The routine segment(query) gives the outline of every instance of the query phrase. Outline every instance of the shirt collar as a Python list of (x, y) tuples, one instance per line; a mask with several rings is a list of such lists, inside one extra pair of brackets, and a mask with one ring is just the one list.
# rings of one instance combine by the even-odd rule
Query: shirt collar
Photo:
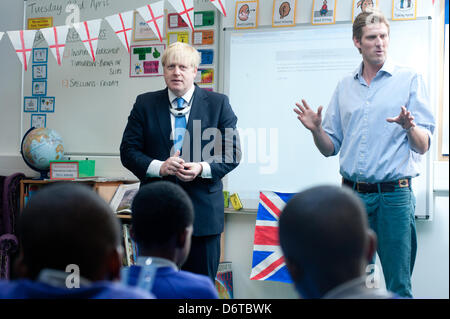
[[(195, 85), (191, 85), (193, 86), (182, 96), (181, 97), (190, 105), (192, 101), (193, 94), (195, 90)], [(168, 91), (168, 95), (170, 103), (173, 103), (174, 101), (177, 97), (169, 88)]]
[(179, 270), (176, 264), (170, 260), (165, 258), (157, 257), (139, 256), (136, 263), (139, 266), (145, 266), (150, 264), (156, 267), (157, 268), (169, 267), (174, 269), (177, 271)]
[[(387, 58), (384, 63), (382, 67), (378, 72), (378, 74), (381, 72), (386, 73), (390, 75), (393, 75), (395, 65), (391, 59), (389, 58)], [(361, 62), (359, 66), (354, 70), (353, 75), (354, 79), (358, 79), (358, 78), (362, 77), (363, 66), (363, 62)]]

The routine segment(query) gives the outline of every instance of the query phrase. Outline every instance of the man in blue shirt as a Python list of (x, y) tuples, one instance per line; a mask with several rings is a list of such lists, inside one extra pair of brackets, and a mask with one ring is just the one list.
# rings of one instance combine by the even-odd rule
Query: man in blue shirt
[[(218, 295), (213, 283), (209, 277), (187, 271), (179, 270), (186, 260), (190, 250), (194, 219), (194, 211), (192, 202), (187, 194), (179, 185), (166, 181), (157, 181), (141, 187), (133, 200), (132, 207), (131, 235), (138, 244), (138, 264), (122, 270), (122, 280), (125, 284), (142, 286), (140, 282), (141, 275), (147, 265), (156, 269), (151, 289), (152, 293), (159, 299), (217, 299)], [(153, 279), (150, 274), (149, 279)]]
[(302, 124), (311, 131), (316, 145), (324, 156), (333, 156), (340, 152), (340, 172), (343, 177), (343, 183), (357, 191), (366, 206), (371, 228), (376, 232), (379, 242), (378, 251), (388, 289), (404, 297), (412, 297), (411, 286), (411, 279), (417, 248), (414, 214), (415, 200), (411, 187), (411, 178), (419, 176), (418, 165), (422, 155), (428, 151), (435, 125), (435, 121), (428, 104), (428, 96), (423, 78), (411, 69), (394, 64), (387, 56), (389, 41), (389, 23), (382, 13), (371, 10), (358, 15), (353, 25), (353, 40), (363, 59), (361, 65), (351, 74), (345, 77), (339, 82), (329, 105), (322, 124), (322, 105), (315, 113), (305, 100), (296, 104), (298, 108), (294, 110)]

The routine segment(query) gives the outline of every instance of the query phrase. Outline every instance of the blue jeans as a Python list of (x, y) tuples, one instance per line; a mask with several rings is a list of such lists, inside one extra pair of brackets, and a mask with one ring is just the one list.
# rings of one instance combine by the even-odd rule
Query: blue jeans
[[(382, 267), (387, 289), (403, 297), (407, 297), (412, 298), (411, 279), (417, 251), (417, 241), (414, 212), (415, 210), (415, 197), (410, 187), (401, 188), (397, 185), (393, 192), (377, 193), (357, 193), (363, 201), (367, 210), (369, 225), (376, 234), (378, 239), (378, 245), (377, 252), (379, 256)], [(375, 255), (372, 262), (375, 263)]]

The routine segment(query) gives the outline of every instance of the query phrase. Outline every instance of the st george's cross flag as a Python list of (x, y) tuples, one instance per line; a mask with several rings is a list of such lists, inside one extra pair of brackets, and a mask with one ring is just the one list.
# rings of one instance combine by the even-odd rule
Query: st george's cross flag
[(267, 191), (261, 191), (255, 227), (253, 255), (252, 269), (250, 277), (251, 280), (263, 280), (278, 281), (288, 283), (293, 283), (287, 269), (279, 243), (278, 228), (278, 221), (282, 210), (288, 201), (295, 193), (283, 193)]
[(193, 0), (168, 0), (170, 4), (174, 7), (177, 12), (182, 18), (191, 30), (194, 30), (194, 25), (193, 21), (194, 15), (194, 9)]

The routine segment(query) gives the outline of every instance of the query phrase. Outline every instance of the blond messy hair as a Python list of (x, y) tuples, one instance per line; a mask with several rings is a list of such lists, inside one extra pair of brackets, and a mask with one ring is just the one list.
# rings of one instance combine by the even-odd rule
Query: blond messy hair
[(190, 45), (186, 43), (180, 42), (175, 42), (168, 47), (164, 52), (162, 56), (162, 65), (164, 66), (169, 65), (175, 63), (179, 63), (194, 67), (194, 68), (198, 68), (201, 59), (200, 54), (195, 48)]

